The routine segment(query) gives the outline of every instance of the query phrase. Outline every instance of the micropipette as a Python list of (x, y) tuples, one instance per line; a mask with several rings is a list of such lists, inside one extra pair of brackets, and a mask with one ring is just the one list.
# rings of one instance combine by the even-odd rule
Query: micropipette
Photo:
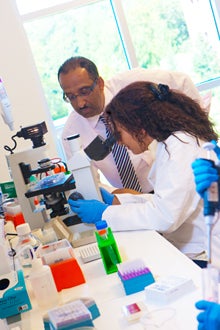
[[(214, 222), (214, 218), (216, 213), (220, 208), (219, 187), (219, 181), (217, 182), (213, 182), (209, 188), (205, 191), (204, 196), (204, 210), (205, 222), (207, 226), (207, 245), (208, 265), (212, 264), (211, 263), (211, 233)], [(217, 146), (211, 142), (210, 142), (203, 144), (203, 148), (208, 151), (207, 152), (207, 160), (212, 163), (213, 167), (215, 167), (218, 171), (219, 172), (220, 171), (219, 162), (215, 162), (211, 160), (211, 151)]]
[(4, 86), (1, 77), (0, 80), (0, 104), (1, 114), (4, 121), (9, 127), (12, 132), (14, 128), (14, 122), (11, 109), (11, 105), (7, 95), (6, 90)]

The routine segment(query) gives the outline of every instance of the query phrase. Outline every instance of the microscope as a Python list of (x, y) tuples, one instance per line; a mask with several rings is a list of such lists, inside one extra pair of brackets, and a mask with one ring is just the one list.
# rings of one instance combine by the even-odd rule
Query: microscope
[[(42, 228), (48, 218), (52, 219), (58, 231), (58, 237), (69, 239), (74, 246), (84, 245), (95, 241), (95, 226), (91, 224), (86, 224), (82, 223), (80, 218), (70, 210), (67, 201), (70, 194), (74, 192), (80, 193), (84, 199), (96, 199), (102, 201), (97, 178), (93, 167), (91, 158), (96, 159), (103, 159), (110, 151), (109, 143), (102, 140), (97, 136), (94, 149), (94, 141), (87, 147), (88, 153), (83, 150), (79, 134), (67, 137), (72, 151), (72, 156), (66, 165), (64, 162), (64, 170), (60, 171), (56, 164), (48, 156), (46, 152), (47, 147), (44, 141), (44, 136), (47, 132), (47, 128), (45, 122), (23, 128), (12, 138), (15, 144), (14, 148), (5, 148), (12, 153), (7, 156), (8, 165), (14, 181), (19, 202), (25, 219), (30, 225), (31, 229)], [(13, 152), (17, 144), (14, 137), (21, 137), (32, 141), (32, 149), (16, 153)], [(41, 208), (36, 212), (36, 200), (40, 201)], [(97, 148), (97, 139), (99, 144)]]
[[(28, 189), (28, 185), (25, 181), (19, 165), (21, 163), (27, 163), (33, 168), (37, 166), (39, 160), (48, 158), (47, 152), (47, 148), (46, 144), (44, 140), (44, 136), (47, 132), (47, 128), (45, 122), (42, 123), (26, 127), (22, 129), (10, 138), (14, 141), (14, 147), (5, 146), (5, 150), (10, 152), (10, 154), (5, 156), (7, 161), (9, 170), (16, 189), (17, 198), (22, 210), (25, 219), (30, 225), (31, 229), (42, 227), (44, 224), (44, 214), (40, 213), (34, 213), (34, 203), (33, 198), (29, 201), (25, 194)], [(32, 148), (22, 151), (15, 152), (17, 145), (16, 138), (30, 139), (32, 143)]]
[[(12, 137), (15, 143), (14, 149), (7, 148), (11, 153), (7, 158), (8, 164), (15, 184), (18, 200), (20, 204), (26, 220), (30, 225), (32, 229), (42, 227), (48, 216), (44, 210), (51, 210), (49, 217), (52, 218), (65, 215), (69, 213), (69, 209), (67, 205), (67, 199), (65, 195), (65, 192), (76, 188), (74, 179), (72, 173), (67, 173), (67, 168), (63, 169), (66, 171), (61, 171), (61, 167), (57, 161), (55, 162), (47, 156), (46, 149), (48, 149), (44, 140), (44, 136), (47, 132), (47, 128), (45, 122), (24, 128), (23, 128)], [(25, 139), (30, 139), (32, 142), (32, 148), (25, 151), (14, 153), (13, 151), (16, 147), (15, 137), (22, 137)], [(35, 202), (37, 195), (44, 206), (41, 209), (42, 212), (36, 212), (36, 204)]]

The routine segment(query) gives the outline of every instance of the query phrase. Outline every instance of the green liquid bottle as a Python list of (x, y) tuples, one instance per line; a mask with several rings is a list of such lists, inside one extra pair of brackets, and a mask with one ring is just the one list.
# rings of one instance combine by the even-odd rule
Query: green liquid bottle
[(96, 227), (97, 231), (95, 232), (96, 236), (97, 243), (99, 248), (102, 259), (106, 273), (108, 274), (113, 273), (118, 271), (117, 264), (121, 263), (121, 259), (116, 242), (110, 227), (109, 228), (106, 221), (99, 221), (97, 222), (96, 223)]

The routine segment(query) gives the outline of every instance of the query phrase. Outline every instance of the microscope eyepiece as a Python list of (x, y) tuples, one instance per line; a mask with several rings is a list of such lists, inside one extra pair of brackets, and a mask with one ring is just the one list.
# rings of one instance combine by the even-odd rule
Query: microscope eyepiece
[(110, 135), (105, 141), (101, 136), (97, 136), (84, 150), (84, 151), (90, 159), (97, 161), (102, 160), (111, 152), (113, 146), (116, 141), (114, 135)]

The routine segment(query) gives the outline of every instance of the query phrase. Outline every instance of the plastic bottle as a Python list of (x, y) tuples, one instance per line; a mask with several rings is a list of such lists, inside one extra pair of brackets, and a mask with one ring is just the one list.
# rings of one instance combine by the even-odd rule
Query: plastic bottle
[(107, 275), (108, 274), (115, 272), (117, 272), (117, 264), (121, 262), (121, 258), (118, 249), (117, 244), (114, 237), (110, 227), (109, 228), (106, 221), (99, 221), (97, 222), (96, 223), (96, 227), (97, 231), (95, 233), (98, 245), (102, 259)]
[(43, 244), (47, 244), (58, 241), (58, 238), (53, 226), (53, 220), (49, 219), (48, 218), (45, 222), (45, 223), (42, 230), (43, 238)]
[(32, 261), (34, 257), (33, 253), (41, 244), (40, 240), (31, 233), (31, 231), (30, 227), (28, 223), (24, 223), (17, 226), (16, 229), (18, 236), (18, 242), (16, 246), (15, 247), (16, 253), (18, 256), (18, 258), (20, 265), (25, 273), (25, 275), (28, 275), (28, 270), (29, 268), (29, 271), (32, 266)]
[(53, 307), (57, 305), (59, 301), (59, 297), (52, 273), (50, 267), (47, 265), (43, 265), (41, 258), (34, 258), (32, 261), (32, 267), (29, 278), (35, 297), (39, 306), (40, 307), (45, 308), (49, 308)]
[(14, 126), (12, 114), (10, 101), (9, 100), (4, 86), (1, 77), (0, 80), (0, 103), (2, 110), (2, 116), (4, 121), (9, 127), (12, 132), (14, 128)]

